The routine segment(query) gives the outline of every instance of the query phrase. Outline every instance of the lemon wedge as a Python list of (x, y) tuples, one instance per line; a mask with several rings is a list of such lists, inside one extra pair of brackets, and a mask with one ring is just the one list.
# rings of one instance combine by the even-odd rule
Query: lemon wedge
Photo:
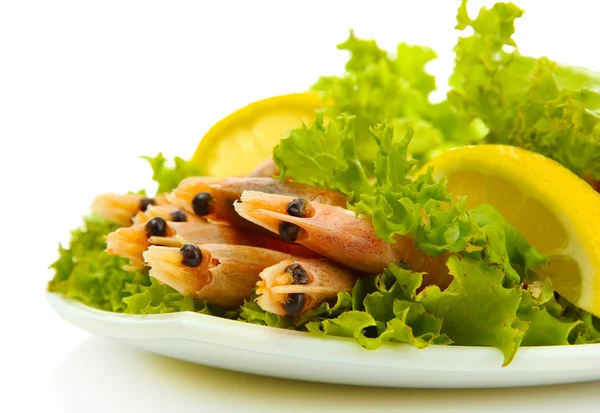
[(595, 191), (582, 179), (558, 163), (544, 156), (516, 147), (500, 145), (480, 145), (457, 148), (443, 153), (430, 161), (424, 168), (433, 167), (436, 180), (445, 175), (448, 179), (448, 192), (457, 198), (468, 194), (467, 209), (483, 203), (491, 204), (541, 252), (549, 256), (549, 263), (540, 270), (541, 275), (550, 277), (557, 292), (579, 307), (600, 317), (600, 194)]
[(198, 165), (203, 175), (210, 176), (241, 176), (247, 174), (272, 155), (272, 149), (289, 130), (300, 127), (302, 123), (311, 124), (315, 117), (315, 111), (324, 106), (318, 95), (314, 93), (298, 93), (277, 96), (254, 102), (232, 113), (215, 124), (202, 138), (191, 160), (194, 164)]

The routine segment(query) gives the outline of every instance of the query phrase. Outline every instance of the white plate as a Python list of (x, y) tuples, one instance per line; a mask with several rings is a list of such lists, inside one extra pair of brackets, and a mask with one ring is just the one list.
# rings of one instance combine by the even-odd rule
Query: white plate
[(408, 345), (390, 343), (375, 351), (364, 350), (354, 340), (333, 337), (321, 339), (306, 333), (260, 326), (189, 312), (144, 316), (119, 314), (97, 310), (50, 292), (48, 299), (53, 308), (68, 322), (93, 334), (118, 340), (152, 352), (205, 365), (255, 374), (319, 382), (388, 387), (462, 388), (509, 387), (569, 383), (596, 380), (600, 379), (600, 344), (589, 345), (521, 348), (511, 364), (502, 369), (503, 356), (497, 349), (479, 347), (439, 346), (420, 350)]

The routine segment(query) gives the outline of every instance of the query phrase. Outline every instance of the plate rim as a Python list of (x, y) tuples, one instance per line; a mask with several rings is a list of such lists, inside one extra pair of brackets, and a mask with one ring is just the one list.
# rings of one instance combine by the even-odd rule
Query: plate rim
[[(55, 311), (64, 319), (80, 328), (96, 334), (73, 320), (75, 318), (83, 319), (97, 323), (133, 327), (121, 332), (117, 338), (113, 333), (107, 337), (133, 340), (141, 338), (154, 339), (180, 338), (228, 347), (233, 349), (265, 353), (288, 357), (297, 357), (334, 363), (342, 362), (348, 365), (348, 355), (357, 356), (356, 360), (350, 358), (351, 364), (373, 366), (381, 363), (385, 356), (395, 351), (395, 359), (409, 360), (416, 354), (425, 354), (427, 358), (442, 363), (434, 369), (456, 371), (456, 364), (443, 361), (449, 357), (462, 356), (468, 351), (469, 356), (474, 358), (471, 367), (460, 365), (460, 372), (500, 372), (510, 370), (526, 370), (537, 362), (558, 357), (596, 357), (600, 358), (600, 343), (565, 346), (542, 346), (520, 347), (513, 361), (507, 367), (502, 367), (503, 355), (498, 349), (492, 347), (474, 346), (437, 346), (433, 345), (423, 349), (419, 349), (406, 343), (386, 343), (377, 350), (366, 350), (350, 338), (325, 336), (323, 339), (306, 332), (252, 324), (189, 311), (161, 314), (140, 315), (117, 313), (91, 307), (77, 300), (55, 292), (47, 292), (47, 299)], [(322, 350), (301, 353), (297, 356), (289, 354), (290, 350), (299, 349), (306, 343)], [(416, 363), (404, 366), (405, 371), (418, 367), (418, 359)], [(243, 337), (247, 340), (226, 340), (232, 336)], [(279, 346), (272, 346), (273, 339), (278, 340)], [(519, 362), (524, 363), (526, 368), (519, 368)], [(537, 371), (550, 371), (553, 369), (542, 368)], [(216, 333), (215, 337), (206, 333)], [(477, 366), (478, 360), (484, 364)], [(422, 366), (422, 370), (432, 370)], [(247, 342), (249, 337), (254, 342)], [(154, 328), (159, 325), (165, 328)]]

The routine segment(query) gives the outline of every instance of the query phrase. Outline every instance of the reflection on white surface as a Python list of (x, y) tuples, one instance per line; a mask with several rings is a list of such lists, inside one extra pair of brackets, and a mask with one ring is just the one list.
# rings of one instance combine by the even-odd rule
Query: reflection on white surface
[(384, 389), (310, 383), (256, 376), (207, 367), (155, 355), (93, 336), (68, 353), (52, 373), (53, 387), (64, 405), (65, 412), (125, 412), (142, 411), (147, 413), (172, 411), (183, 412), (259, 412), (282, 411), (288, 412), (325, 411), (331, 412), (378, 411), (443, 411), (480, 412), (485, 405), (485, 411), (562, 411), (566, 409), (579, 412), (596, 411), (596, 403), (600, 402), (600, 382), (569, 385), (511, 389), (459, 390)]

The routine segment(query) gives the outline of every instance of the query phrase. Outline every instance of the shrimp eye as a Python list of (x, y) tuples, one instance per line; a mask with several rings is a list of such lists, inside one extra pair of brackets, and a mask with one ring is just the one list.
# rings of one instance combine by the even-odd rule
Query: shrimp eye
[(187, 216), (183, 210), (175, 210), (177, 211), (173, 211), (170, 215), (171, 219), (171, 221), (176, 222), (186, 222), (187, 220)]
[(139, 207), (140, 211), (145, 212), (147, 209), (149, 205), (155, 205), (155, 201), (153, 198), (149, 198), (145, 197), (140, 200)]
[(146, 236), (149, 238), (155, 236), (163, 237), (166, 236), (167, 230), (167, 224), (165, 220), (161, 217), (154, 217), (145, 223), (145, 228)]
[(309, 280), (308, 274), (303, 267), (299, 263), (289, 265), (284, 270), (292, 276), (292, 284), (297, 284), (303, 285), (308, 284)]
[(286, 301), (283, 305), (283, 308), (287, 315), (292, 316), (296, 315), (302, 311), (304, 307), (306, 302), (306, 298), (305, 294), (299, 293), (289, 293)]
[(182, 260), (181, 263), (189, 267), (195, 267), (199, 266), (202, 262), (203, 258), (202, 253), (198, 246), (194, 244), (189, 243), (184, 245), (180, 248), (180, 252), (182, 256)]
[(215, 200), (209, 192), (200, 192), (193, 198), (192, 203), (192, 208), (195, 213), (200, 216), (204, 216), (208, 215), (213, 212)]
[(286, 209), (287, 213), (292, 216), (301, 218), (308, 217), (312, 216), (314, 214), (314, 210), (310, 204), (309, 201), (303, 198), (295, 198), (294, 200), (287, 204)]
[(279, 233), (283, 241), (291, 243), (295, 242), (297, 240), (300, 228), (297, 225), (285, 222), (281, 222), (279, 226)]

